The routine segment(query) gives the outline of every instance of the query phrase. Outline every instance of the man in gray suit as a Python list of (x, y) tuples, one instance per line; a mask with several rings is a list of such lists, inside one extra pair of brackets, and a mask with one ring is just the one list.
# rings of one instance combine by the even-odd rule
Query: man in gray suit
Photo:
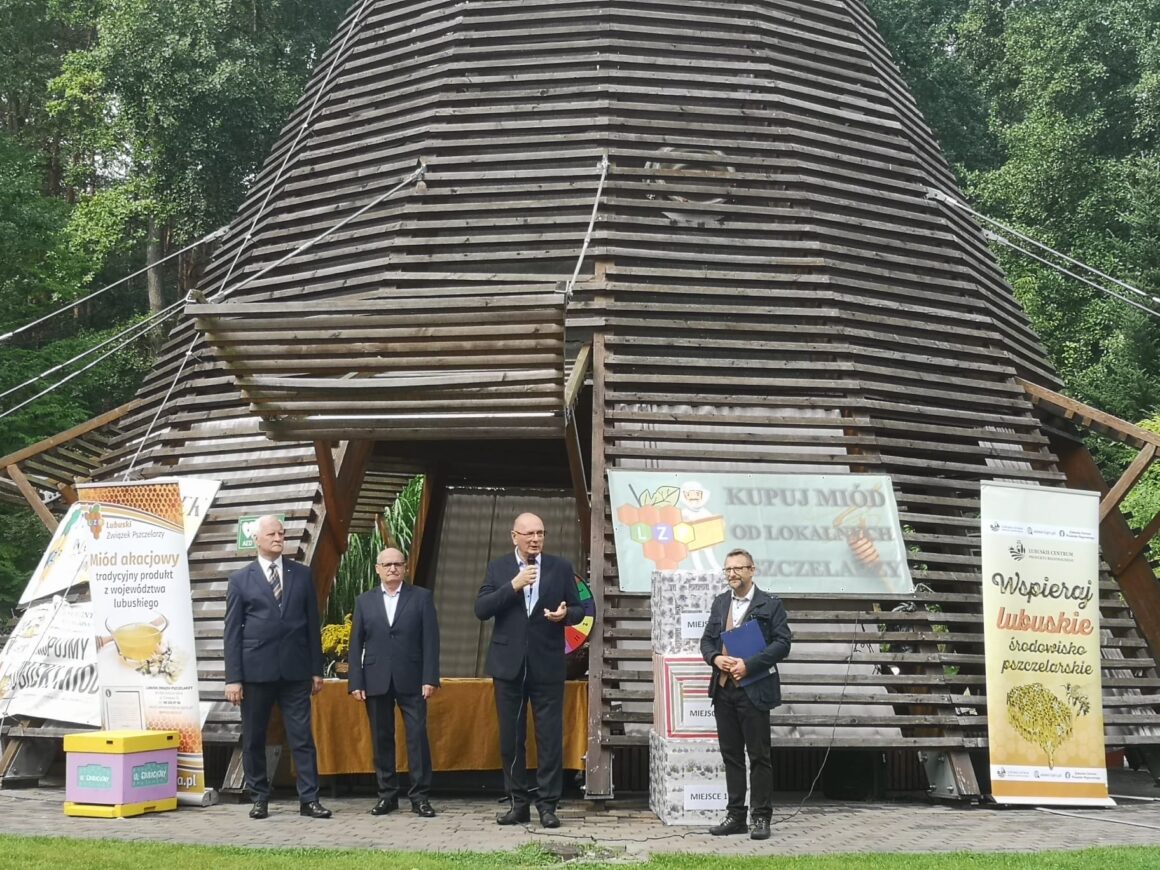
[(353, 698), (365, 702), (371, 728), (379, 802), (369, 812), (377, 817), (399, 809), (395, 745), (395, 705), (400, 708), (404, 721), (409, 767), (410, 787), (407, 794), (414, 813), (427, 818), (436, 816), (429, 801), (432, 773), (431, 753), (427, 733), (427, 701), (439, 688), (439, 632), (433, 596), (429, 590), (404, 582), (405, 556), (395, 548), (385, 548), (379, 555), (375, 566), (382, 585), (358, 596), (354, 612), (349, 647), (349, 690)]
[(313, 818), (330, 818), (331, 812), (320, 804), (315, 745), (311, 729), (311, 696), (322, 690), (323, 660), (317, 599), (310, 568), (283, 557), (285, 531), (279, 518), (265, 515), (257, 520), (257, 559), (229, 577), (224, 626), (225, 700), (241, 707), (243, 731), (243, 765), (247, 787), (255, 800), (249, 816), (254, 819), (266, 819), (271, 788), (265, 758), (266, 732), (272, 708), (279, 705), (296, 769), (301, 815)]

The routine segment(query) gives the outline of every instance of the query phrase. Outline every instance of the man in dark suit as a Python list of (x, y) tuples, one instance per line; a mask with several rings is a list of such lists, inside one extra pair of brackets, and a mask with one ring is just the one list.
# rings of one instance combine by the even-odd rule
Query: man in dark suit
[[(736, 548), (726, 556), (724, 571), (730, 590), (715, 598), (699, 645), (704, 659), (713, 668), (709, 691), (713, 703), (720, 749), (725, 767), (728, 799), (726, 820), (710, 829), (712, 835), (742, 834), (750, 831), (746, 821), (746, 752), (749, 756), (753, 827), (750, 836), (757, 840), (769, 839), (772, 810), (772, 783), (770, 711), (781, 703), (780, 683), (776, 665), (790, 652), (791, 636), (784, 607), (779, 598), (754, 586), (755, 563), (749, 552)], [(732, 656), (722, 641), (722, 633), (751, 621), (757, 622), (765, 643), (764, 649), (748, 658)], [(741, 687), (740, 682), (750, 676), (759, 678)]]
[(273, 706), (280, 707), (297, 774), (300, 814), (312, 818), (330, 818), (331, 812), (319, 803), (316, 752), (311, 729), (311, 696), (322, 690), (323, 660), (317, 599), (311, 573), (308, 567), (283, 557), (284, 529), (278, 517), (262, 516), (257, 522), (258, 559), (229, 577), (224, 630), (225, 696), (230, 703), (241, 706), (243, 733), (243, 765), (247, 786), (254, 798), (250, 818), (266, 819), (271, 788), (267, 772), (265, 751), (267, 727)]
[(491, 561), (475, 603), (475, 614), (480, 620), (495, 619), (494, 629), (486, 660), (486, 672), (493, 678), (506, 790), (510, 799), (510, 810), (496, 819), (499, 825), (523, 824), (530, 820), (530, 797), (527, 783), (526, 752), (526, 705), (530, 701), (534, 718), (537, 756), (537, 808), (544, 828), (560, 827), (556, 811), (563, 787), (563, 716), (565, 665), (564, 626), (580, 622), (584, 615), (575, 586), (574, 568), (566, 560), (543, 553), (544, 525), (540, 518), (527, 512), (514, 520), (511, 537), (515, 552)]
[(407, 793), (413, 812), (423, 817), (435, 817), (429, 798), (432, 776), (431, 752), (427, 734), (427, 702), (439, 687), (439, 631), (432, 592), (404, 582), (405, 558), (401, 551), (387, 547), (379, 555), (375, 566), (382, 585), (358, 596), (354, 611), (349, 650), (349, 691), (356, 700), (365, 701), (371, 729), (379, 801), (370, 811), (373, 816), (385, 815), (399, 808), (395, 745), (395, 704), (403, 715), (409, 766), (410, 787)]

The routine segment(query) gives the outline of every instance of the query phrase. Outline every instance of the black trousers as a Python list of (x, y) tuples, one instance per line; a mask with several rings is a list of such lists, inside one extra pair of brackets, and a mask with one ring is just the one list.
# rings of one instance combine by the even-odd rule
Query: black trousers
[(365, 702), (371, 729), (378, 798), (388, 800), (397, 799), (399, 790), (396, 766), (395, 721), (395, 705), (399, 707), (403, 718), (407, 750), (410, 786), (406, 796), (414, 803), (428, 799), (433, 773), (431, 754), (427, 731), (427, 701), (419, 694), (396, 694), (393, 684), (387, 693), (367, 697)]
[(564, 682), (536, 683), (528, 681), (494, 679), (494, 685), (505, 786), (514, 809), (529, 807), (530, 798), (527, 782), (526, 742), (527, 720), (526, 705), (530, 702), (535, 727), (538, 792), (536, 802), (538, 810), (555, 812), (563, 787), (563, 726)]
[(317, 801), (319, 791), (315, 745), (311, 729), (311, 698), (312, 680), (303, 681), (243, 682), (243, 700), (241, 706), (243, 726), (243, 767), (247, 786), (255, 800), (268, 800), (271, 792), (265, 753), (267, 728), (273, 707), (277, 705), (281, 711), (285, 730), (297, 773), (297, 786), (300, 802)]
[(753, 817), (770, 819), (772, 812), (772, 793), (771, 734), (769, 713), (754, 706), (744, 689), (729, 681), (726, 685), (718, 688), (714, 694), (714, 708), (721, 754), (724, 761), (728, 799), (727, 810), (730, 816), (744, 817), (746, 813), (746, 753), (748, 753)]

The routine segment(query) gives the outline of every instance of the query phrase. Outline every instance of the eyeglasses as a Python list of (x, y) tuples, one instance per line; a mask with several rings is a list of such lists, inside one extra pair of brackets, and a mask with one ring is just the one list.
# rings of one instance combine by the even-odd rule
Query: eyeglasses
[(738, 566), (734, 567), (732, 566), (723, 568), (723, 573), (727, 574), (738, 573), (736, 574), (745, 573), (754, 570), (755, 566), (751, 565), (747, 565), (745, 566)]
[(522, 537), (535, 538), (541, 538), (545, 537), (545, 533), (543, 530), (527, 532), (517, 531), (513, 530), (513, 533)]
[(401, 569), (405, 566), (406, 562), (399, 562), (377, 562), (376, 564), (380, 567), (388, 569)]

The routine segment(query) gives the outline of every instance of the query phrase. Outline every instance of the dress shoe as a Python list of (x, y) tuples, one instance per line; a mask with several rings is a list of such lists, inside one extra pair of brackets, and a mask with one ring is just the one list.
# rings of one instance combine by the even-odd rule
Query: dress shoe
[(750, 838), (754, 840), (764, 840), (769, 839), (771, 835), (771, 831), (770, 827), (771, 823), (770, 819), (764, 818), (754, 818), (750, 834)]
[(432, 818), (436, 816), (435, 812), (428, 801), (426, 799), (412, 802), (412, 812), (424, 818)]
[(394, 799), (380, 799), (370, 811), (370, 815), (379, 816), (385, 815), (399, 809), (399, 803), (397, 798)]
[(303, 816), (318, 819), (326, 819), (331, 818), (332, 812), (324, 807), (317, 801), (301, 802), (300, 809), (300, 815)]
[(540, 819), (542, 827), (549, 829), (559, 828), (561, 824), (559, 819), (554, 811), (548, 810), (540, 811)]
[(518, 808), (514, 807), (504, 814), (497, 817), (497, 824), (506, 826), (508, 825), (525, 824), (530, 822), (530, 809), (526, 806)]
[(268, 817), (268, 803), (264, 800), (256, 800), (249, 812), (249, 818), (254, 819), (264, 819)]
[(748, 833), (749, 829), (744, 816), (739, 816), (729, 815), (723, 822), (709, 829), (709, 833), (715, 836), (742, 834)]

